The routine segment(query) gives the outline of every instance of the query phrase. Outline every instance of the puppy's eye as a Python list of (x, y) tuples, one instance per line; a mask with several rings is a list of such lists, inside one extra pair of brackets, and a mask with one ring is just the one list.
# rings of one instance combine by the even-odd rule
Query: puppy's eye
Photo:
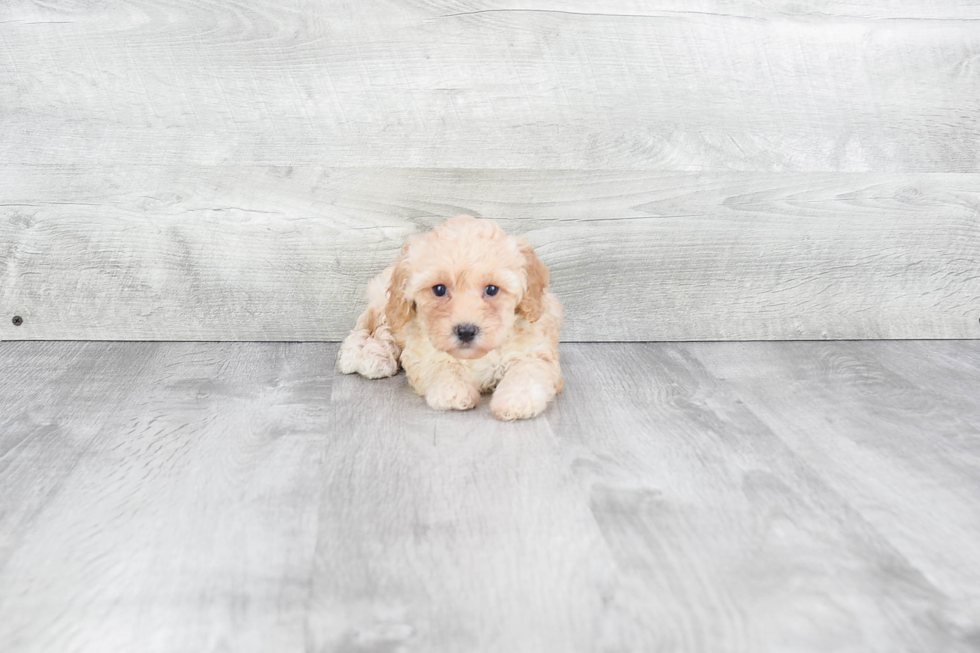
[(439, 284), (432, 287), (433, 293), (438, 297), (442, 297), (446, 295), (447, 290), (446, 286), (442, 284)]
[(498, 286), (492, 285), (488, 285), (485, 289), (486, 295), (492, 297), (498, 294), (499, 290)]

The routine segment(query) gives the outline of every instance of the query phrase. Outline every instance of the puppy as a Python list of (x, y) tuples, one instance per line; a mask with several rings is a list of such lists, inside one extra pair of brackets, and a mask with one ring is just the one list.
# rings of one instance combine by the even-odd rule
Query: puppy
[(563, 308), (549, 288), (549, 272), (525, 239), (508, 236), (495, 222), (457, 215), (423, 237), (410, 238), (393, 264), (368, 284), (368, 305), (340, 349), (337, 370), (346, 374), (357, 372), (368, 378), (390, 377), (403, 367), (411, 386), (433, 408), (441, 410), (466, 410), (477, 406), (481, 393), (494, 391), (490, 406), (494, 417), (503, 420), (527, 419), (539, 415), (562, 388), (558, 348)]

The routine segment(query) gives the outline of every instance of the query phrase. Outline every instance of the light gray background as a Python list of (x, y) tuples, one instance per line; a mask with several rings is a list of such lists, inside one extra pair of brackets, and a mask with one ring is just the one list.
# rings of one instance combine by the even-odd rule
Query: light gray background
[(567, 306), (566, 340), (668, 340), (827, 338), (963, 338), (980, 336), (980, 174), (980, 5), (976, 2), (630, 2), (619, 0), (522, 0), (193, 3), (189, 1), (82, 3), (6, 0), (0, 11), (0, 339), (86, 339), (329, 340), (344, 337), (361, 307), (364, 283), (390, 260), (405, 238), (461, 211), (499, 219), (508, 230), (528, 236), (552, 270), (555, 289)]
[(979, 653), (980, 619), (980, 343), (971, 340), (926, 342), (590, 343), (562, 345), (566, 390), (539, 419), (507, 424), (492, 419), (486, 399), (474, 412), (436, 412), (410, 390), (403, 374), (376, 382), (332, 371), (338, 345), (331, 343), (3, 343), (0, 350), (0, 554), (0, 637), (5, 653), (226, 653)]

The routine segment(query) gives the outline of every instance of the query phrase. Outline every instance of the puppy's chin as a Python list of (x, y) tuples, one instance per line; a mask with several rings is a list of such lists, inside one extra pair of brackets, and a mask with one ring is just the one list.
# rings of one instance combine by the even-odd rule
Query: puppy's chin
[(454, 347), (446, 352), (456, 358), (470, 360), (481, 358), (487, 354), (488, 350), (478, 347)]
[(432, 345), (437, 349), (452, 356), (457, 359), (470, 360), (478, 359), (483, 357), (492, 350), (492, 347), (487, 347), (485, 341), (478, 344), (462, 345), (452, 339), (448, 339), (442, 342), (432, 339)]

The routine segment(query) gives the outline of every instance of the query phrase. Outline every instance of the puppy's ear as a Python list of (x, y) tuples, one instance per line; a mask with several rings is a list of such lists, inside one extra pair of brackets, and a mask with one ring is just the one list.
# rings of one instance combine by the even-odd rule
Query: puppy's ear
[(543, 314), (545, 309), (544, 304), (544, 292), (549, 284), (549, 271), (536, 255), (532, 247), (526, 240), (519, 238), (517, 240), (520, 251), (524, 258), (524, 272), (527, 282), (527, 288), (517, 308), (517, 312), (524, 315), (529, 322), (536, 322)]
[(410, 272), (407, 254), (412, 243), (408, 242), (402, 249), (395, 263), (387, 291), (387, 299), (385, 309), (385, 318), (392, 332), (399, 332), (412, 319), (414, 312), (414, 304), (408, 296), (407, 287)]

